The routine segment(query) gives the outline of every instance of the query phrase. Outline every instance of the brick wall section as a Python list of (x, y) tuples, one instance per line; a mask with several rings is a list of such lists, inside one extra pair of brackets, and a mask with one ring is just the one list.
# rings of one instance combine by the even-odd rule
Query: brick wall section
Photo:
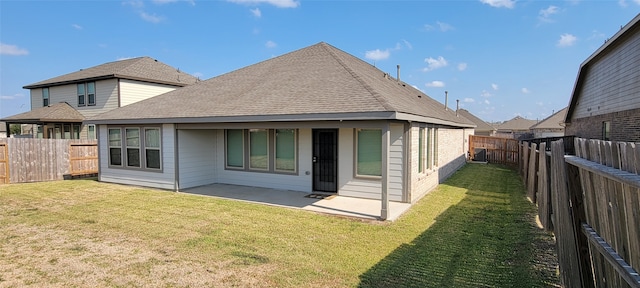
[(578, 136), (576, 137), (591, 139), (603, 139), (602, 130), (603, 121), (610, 121), (611, 125), (610, 130), (610, 141), (636, 142), (640, 142), (640, 109), (633, 109), (623, 111), (577, 119), (573, 119), (571, 123), (565, 127), (565, 135)]
[[(438, 166), (433, 165), (432, 169), (425, 169), (424, 173), (419, 173), (418, 164), (419, 125), (413, 123), (410, 132), (411, 137), (409, 153), (410, 153), (409, 186), (411, 189), (411, 202), (415, 202), (425, 195), (460, 168), (466, 163), (466, 155), (468, 147), (468, 136), (473, 134), (473, 129), (458, 129), (438, 128), (437, 144), (438, 151)], [(432, 151), (425, 151), (425, 153), (434, 153), (433, 149), (436, 145), (431, 145)], [(427, 137), (425, 135), (425, 142)]]

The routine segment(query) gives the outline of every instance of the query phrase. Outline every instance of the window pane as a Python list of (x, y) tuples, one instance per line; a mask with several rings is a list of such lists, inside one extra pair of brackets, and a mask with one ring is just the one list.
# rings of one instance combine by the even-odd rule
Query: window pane
[(137, 128), (127, 128), (126, 131), (126, 146), (129, 147), (139, 147), (140, 145), (139, 133), (139, 129)]
[(87, 85), (87, 94), (95, 94), (95, 82), (88, 82)]
[(160, 169), (160, 150), (154, 149), (147, 149), (146, 152), (146, 167), (149, 168)]
[(127, 166), (132, 167), (140, 167), (140, 152), (138, 148), (127, 148)]
[(77, 95), (84, 95), (85, 93), (85, 87), (84, 83), (82, 84), (77, 84)]
[(436, 128), (434, 128), (434, 137), (433, 135), (434, 141), (434, 150), (433, 152), (434, 164), (437, 168), (438, 164), (438, 129)]
[(424, 161), (423, 156), (424, 158), (424, 128), (419, 128), (419, 141), (418, 146), (419, 144), (418, 151), (418, 169), (419, 173), (423, 172)]
[(249, 136), (250, 144), (249, 148), (250, 156), (250, 168), (261, 169), (268, 169), (268, 130), (264, 129), (251, 129), (249, 132)]
[(85, 96), (83, 95), (78, 95), (78, 106), (85, 106)]
[(78, 105), (79, 106), (84, 106), (86, 105), (85, 100), (85, 85), (84, 83), (82, 84), (77, 84)]
[(226, 131), (226, 159), (228, 167), (244, 167), (243, 162), (243, 154), (244, 150), (243, 139), (243, 130), (239, 129), (232, 129)]
[(121, 148), (110, 148), (110, 165), (114, 165), (118, 166), (122, 165), (121, 160), (122, 159), (121, 154)]
[(63, 124), (64, 139), (71, 139), (71, 125), (67, 124), (65, 124), (64, 126)]
[(382, 159), (382, 131), (378, 129), (360, 129), (357, 134), (357, 175), (381, 176)]
[(88, 94), (88, 105), (94, 105), (96, 104), (95, 99), (95, 94)]
[(158, 148), (160, 147), (160, 130), (158, 129), (145, 129), (145, 147)]
[(80, 139), (80, 125), (73, 125), (73, 139)]
[(95, 125), (91, 124), (89, 125), (88, 126), (88, 139), (96, 139), (95, 130)]
[(109, 129), (109, 146), (121, 146), (121, 130), (119, 129)]
[(275, 170), (291, 171), (295, 171), (296, 166), (295, 151), (296, 153), (295, 138), (295, 129), (276, 129), (275, 152)]
[(49, 106), (49, 88), (42, 88), (43, 108), (44, 107)]

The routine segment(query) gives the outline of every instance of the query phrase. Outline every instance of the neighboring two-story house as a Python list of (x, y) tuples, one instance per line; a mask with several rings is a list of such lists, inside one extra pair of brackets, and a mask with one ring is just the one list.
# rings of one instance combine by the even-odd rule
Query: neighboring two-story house
[(78, 71), (31, 84), (23, 87), (30, 90), (31, 106), (31, 111), (4, 118), (7, 127), (11, 124), (32, 124), (32, 138), (79, 139), (96, 139), (95, 125), (82, 125), (85, 118), (90, 117), (189, 85), (198, 82), (197, 78), (149, 57), (139, 57), (130, 59), (111, 62)]
[(640, 142), (640, 13), (627, 24), (623, 27), (581, 64), (575, 84), (565, 119), (566, 127), (566, 135), (572, 135), (583, 138), (630, 142)]

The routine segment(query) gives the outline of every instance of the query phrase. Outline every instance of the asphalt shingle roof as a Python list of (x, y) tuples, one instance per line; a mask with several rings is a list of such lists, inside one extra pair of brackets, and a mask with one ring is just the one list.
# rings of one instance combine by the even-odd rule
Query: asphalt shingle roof
[(100, 65), (45, 80), (22, 87), (28, 89), (68, 84), (77, 82), (113, 78), (131, 79), (178, 86), (184, 86), (196, 83), (198, 79), (192, 75), (182, 72), (175, 68), (163, 63), (149, 57), (140, 57), (129, 59), (105, 63)]
[(497, 127), (498, 131), (522, 131), (529, 130), (531, 126), (535, 125), (538, 122), (535, 120), (531, 120), (518, 116), (517, 116), (512, 119), (503, 123)]
[(207, 119), (214, 122), (216, 117), (294, 115), (310, 115), (344, 113), (399, 112), (418, 116), (427, 117), (466, 127), (475, 127), (473, 123), (462, 117), (457, 117), (453, 110), (445, 110), (444, 105), (432, 99), (420, 91), (400, 81), (394, 79), (372, 65), (326, 43), (323, 42), (233, 71), (195, 84), (98, 115), (88, 119), (104, 123), (108, 120), (122, 120), (163, 119), (178, 123), (187, 119)]
[(531, 127), (531, 129), (564, 129), (564, 126), (563, 126), (566, 114), (568, 107), (566, 107), (556, 112), (550, 116), (544, 119)]
[(462, 117), (464, 117), (474, 123), (476, 126), (475, 130), (478, 131), (492, 131), (496, 130), (496, 128), (472, 114), (468, 111), (464, 109), (459, 109), (458, 112)]
[(2, 120), (7, 122), (24, 121), (24, 123), (31, 122), (81, 122), (85, 120), (84, 116), (66, 102), (61, 102), (48, 106), (39, 108), (26, 112), (18, 114), (2, 119)]

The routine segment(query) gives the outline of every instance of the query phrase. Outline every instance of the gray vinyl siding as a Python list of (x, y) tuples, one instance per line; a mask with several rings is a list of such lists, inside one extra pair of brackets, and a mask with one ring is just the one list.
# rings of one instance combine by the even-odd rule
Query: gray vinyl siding
[(183, 189), (215, 183), (216, 169), (217, 171), (216, 158), (217, 134), (216, 130), (178, 130), (178, 153), (179, 157), (178, 161), (179, 173), (179, 189)]
[(120, 92), (121, 94), (120, 105), (124, 106), (143, 100), (168, 92), (175, 90), (176, 88), (175, 86), (160, 84), (151, 83), (138, 81), (133, 80), (121, 79), (119, 83), (120, 83)]
[[(355, 134), (354, 129), (340, 129), (339, 140), (339, 189), (338, 194), (344, 196), (373, 199), (381, 199), (382, 184), (380, 179), (371, 179), (355, 177)], [(404, 130), (403, 125), (390, 125), (391, 135), (391, 141), (389, 149), (389, 171), (389, 200), (394, 201), (402, 201), (403, 185), (402, 187), (403, 175), (403, 136)]]
[(311, 171), (311, 158), (310, 154), (311, 148), (311, 129), (298, 129), (299, 137), (299, 151), (304, 151), (299, 154), (299, 166), (298, 173), (294, 175), (286, 174), (241, 171), (225, 169), (225, 161), (224, 130), (218, 130), (216, 140), (216, 154), (219, 156), (216, 158), (217, 176), (217, 183), (259, 187), (306, 192), (311, 192), (312, 175), (306, 175), (305, 171)]
[(640, 102), (638, 98), (640, 94), (640, 51), (640, 28), (636, 28), (627, 39), (617, 39), (622, 41), (613, 45), (617, 45), (593, 59), (591, 64), (586, 69), (582, 85), (579, 91), (580, 97), (572, 116), (575, 119), (640, 108)]
[(98, 125), (99, 135), (99, 156), (100, 160), (99, 181), (123, 184), (143, 186), (163, 189), (174, 190), (175, 176), (175, 164), (174, 160), (175, 148), (175, 136), (173, 124), (163, 124), (161, 129), (162, 137), (161, 149), (162, 157), (162, 171), (158, 172), (154, 171), (144, 171), (139, 169), (117, 168), (113, 168), (109, 167), (108, 162), (109, 157), (108, 150), (108, 131), (107, 125)]

